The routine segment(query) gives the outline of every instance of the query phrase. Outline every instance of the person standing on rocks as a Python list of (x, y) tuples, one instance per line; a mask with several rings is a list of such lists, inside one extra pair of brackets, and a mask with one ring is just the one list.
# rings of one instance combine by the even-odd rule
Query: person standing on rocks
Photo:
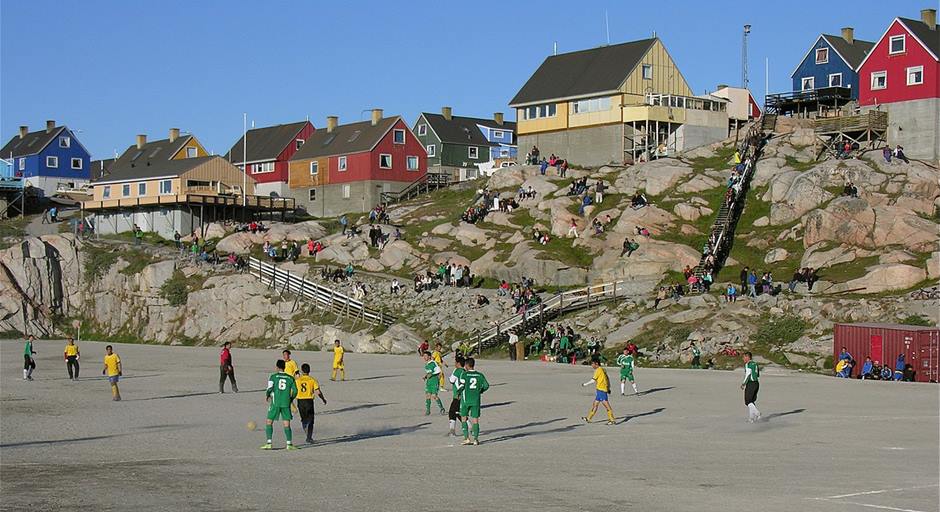
[(114, 353), (112, 345), (106, 345), (106, 354), (104, 358), (104, 366), (102, 371), (102, 375), (106, 375), (111, 387), (113, 401), (121, 401), (121, 395), (118, 387), (118, 383), (122, 374), (122, 364), (118, 355)]
[(425, 383), (425, 393), (426, 397), (425, 402), (426, 409), (425, 416), (430, 415), (432, 399), (436, 401), (441, 415), (445, 414), (445, 410), (441, 401), (438, 396), (438, 392), (440, 387), (439, 380), (442, 370), (440, 366), (433, 360), (430, 352), (425, 351), (422, 356), (425, 363), (423, 379)]
[(700, 361), (701, 351), (694, 341), (690, 345), (690, 349), (692, 353), (692, 357), (691, 366), (694, 369), (700, 369), (701, 365)]
[(35, 361), (32, 356), (37, 353), (33, 350), (33, 344), (35, 340), (35, 336), (31, 335), (27, 337), (27, 339), (24, 348), (24, 361), (23, 380), (33, 381), (32, 374), (36, 367)]
[(334, 341), (333, 357), (331, 381), (336, 381), (337, 372), (339, 371), (341, 375), (341, 380), (345, 381), (346, 376), (344, 362), (344, 354), (345, 350), (341, 345), (341, 343), (338, 339)]
[(347, 215), (342, 215), (339, 220), (339, 222), (342, 228), (342, 234), (346, 234), (348, 226), (348, 220), (346, 216)]
[(224, 384), (227, 378), (231, 381), (232, 391), (236, 393), (238, 392), (234, 371), (233, 360), (230, 349), (231, 347), (231, 342), (225, 342), (222, 347), (220, 354), (220, 369), (219, 394), (224, 393)]
[(80, 355), (78, 347), (74, 342), (73, 338), (69, 337), (67, 340), (67, 344), (64, 350), (64, 358), (66, 362), (68, 374), (70, 380), (78, 380), (79, 376), (79, 361)]
[(748, 411), (748, 423), (753, 423), (761, 418), (760, 412), (756, 406), (756, 402), (759, 389), (759, 368), (757, 363), (753, 361), (751, 352), (745, 352), (743, 358), (745, 365), (745, 373), (744, 380), (741, 385), (741, 389), (744, 390), (744, 401)]

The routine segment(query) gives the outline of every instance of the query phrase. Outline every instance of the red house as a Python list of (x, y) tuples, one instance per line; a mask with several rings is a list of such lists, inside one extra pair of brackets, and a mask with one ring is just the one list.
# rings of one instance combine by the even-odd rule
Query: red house
[(328, 117), (326, 128), (316, 131), (291, 159), (289, 169), (289, 194), (296, 199), (296, 204), (312, 215), (323, 217), (349, 212), (365, 212), (382, 201), (382, 193), (397, 192), (424, 177), (427, 172), (427, 154), (423, 144), (419, 141), (400, 116), (383, 118), (382, 109), (373, 109), (371, 120), (339, 126), (337, 117)]
[(273, 192), (282, 196), (288, 193), (289, 161), (316, 130), (309, 120), (248, 130), (246, 138), (242, 137), (234, 144), (224, 158), (244, 170), (247, 162), (247, 171), (256, 183), (256, 194), (267, 195)]
[(940, 57), (940, 33), (937, 26), (935, 9), (923, 9), (920, 20), (896, 17), (859, 66), (859, 104), (864, 108), (879, 108), (889, 113), (888, 143), (902, 145), (907, 155), (912, 157), (933, 160), (940, 158)]

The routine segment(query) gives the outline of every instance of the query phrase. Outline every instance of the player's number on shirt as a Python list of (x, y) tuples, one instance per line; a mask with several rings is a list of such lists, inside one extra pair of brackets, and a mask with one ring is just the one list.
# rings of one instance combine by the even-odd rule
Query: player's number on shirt
[(469, 389), (477, 389), (477, 379), (475, 378), (471, 378), (470, 381)]
[(278, 385), (278, 389), (281, 390), (286, 390), (287, 386), (286, 381), (284, 380), (279, 380)]
[(305, 383), (301, 383), (301, 392), (306, 393), (307, 389), (307, 384)]

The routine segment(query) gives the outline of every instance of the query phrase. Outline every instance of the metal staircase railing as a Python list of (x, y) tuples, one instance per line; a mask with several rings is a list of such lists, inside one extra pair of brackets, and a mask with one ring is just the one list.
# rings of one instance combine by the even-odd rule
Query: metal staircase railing
[(391, 204), (411, 199), (420, 195), (425, 194), (438, 189), (447, 187), (452, 184), (450, 177), (447, 173), (437, 173), (427, 172), (417, 180), (413, 182), (399, 192), (381, 192), (381, 201), (386, 204)]
[(362, 320), (375, 324), (389, 326), (396, 322), (396, 317), (379, 310), (367, 307), (362, 301), (350, 297), (333, 289), (310, 281), (301, 276), (279, 268), (275, 265), (250, 257), (248, 262), (249, 272), (264, 283), (280, 292), (289, 292), (312, 301), (316, 308), (331, 311), (339, 315)]

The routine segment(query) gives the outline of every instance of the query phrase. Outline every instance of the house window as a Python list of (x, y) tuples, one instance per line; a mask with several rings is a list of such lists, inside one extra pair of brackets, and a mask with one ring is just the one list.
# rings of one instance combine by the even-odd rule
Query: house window
[(345, 184), (343, 185), (342, 186), (342, 198), (345, 199), (349, 199), (351, 195), (351, 189), (350, 185), (346, 184)]
[(820, 48), (816, 50), (815, 59), (815, 64), (825, 64), (829, 62), (829, 48)]
[(187, 147), (186, 150), (186, 157), (189, 158), (195, 158), (197, 155), (197, 148), (195, 147)]
[(427, 125), (425, 124), (422, 124), (418, 125), (417, 130), (419, 136), (423, 136), (427, 134)]
[(338, 169), (339, 171), (343, 171), (347, 170), (347, 157), (345, 156), (340, 156), (338, 159)]
[[(426, 147), (427, 153), (429, 157), (435, 157), (436, 155), (436, 145), (432, 144), (431, 144)], [(22, 163), (22, 158), (21, 161)]]
[(803, 77), (801, 84), (801, 90), (805, 91), (809, 90), (813, 90), (815, 87), (815, 77)]
[(46, 166), (49, 168), (57, 168), (58, 166), (58, 158), (54, 156), (47, 156), (46, 159)]
[(394, 129), (393, 132), (393, 142), (396, 144), (405, 144), (405, 130), (401, 129)]
[(304, 139), (296, 139), (295, 142), (295, 150), (299, 150), (301, 148), (305, 141)]
[(596, 98), (571, 102), (571, 110), (573, 114), (582, 113), (605, 111), (610, 109), (611, 102), (609, 97), (602, 98)]
[(145, 196), (146, 194), (147, 184), (144, 182), (140, 183), (138, 183), (138, 196)]
[(419, 160), (417, 156), (406, 156), (407, 170), (410, 171), (414, 171), (418, 170), (419, 164)]
[(252, 173), (256, 174), (273, 172), (275, 169), (275, 162), (264, 162), (262, 163), (252, 164)]
[(500, 149), (500, 157), (504, 158), (509, 157), (509, 150), (504, 148), (505, 149)]
[(379, 154), (379, 167), (383, 169), (392, 169), (392, 154)]
[(318, 174), (318, 162), (316, 161), (312, 161), (314, 162), (310, 162), (310, 175), (313, 176)]
[(20, 158), (19, 161), (18, 166), (20, 171), (26, 170), (25, 169), (26, 159), (24, 158)]
[(871, 72), (871, 89), (874, 90), (885, 89), (887, 84), (887, 76), (886, 71), (880, 71), (876, 72)]
[(103, 199), (107, 199), (110, 198), (110, 191), (111, 187), (109, 186), (104, 186), (103, 188), (102, 195)]
[(905, 35), (897, 35), (890, 38), (889, 54), (895, 54), (904, 53), (906, 48), (906, 40)]
[(473, 159), (477, 159), (479, 155), (478, 152), (478, 148), (473, 146), (469, 146), (471, 147), (468, 147), (468, 158)]
[(83, 168), (83, 162), (81, 158), (71, 158), (71, 169), (80, 170)]
[(122, 187), (122, 196), (125, 197), (130, 197), (131, 193), (131, 185), (129, 184), (123, 184)]
[(527, 119), (535, 119), (549, 117), (554, 117), (556, 114), (556, 104), (542, 104), (544, 105), (539, 105), (527, 107), (524, 111), (525, 117)]
[(317, 196), (316, 193), (316, 189), (310, 189), (308, 193), (308, 197), (310, 202), (316, 201)]
[(159, 182), (159, 194), (170, 194), (172, 191), (172, 180), (163, 180)]
[(828, 77), (829, 87), (842, 87), (842, 73), (837, 73), (833, 74), (829, 74)]
[(642, 78), (645, 80), (652, 80), (653, 76), (653, 70), (652, 65), (647, 64), (643, 64), (642, 67)]
[(492, 135), (494, 139), (495, 138), (500, 139), (504, 137), (504, 133), (505, 132), (496, 130), (495, 132), (494, 130)]
[(63, 136), (59, 137), (59, 147), (62, 148), (69, 148), (70, 146), (70, 137), (66, 136)]
[(907, 86), (915, 85), (923, 84), (923, 66), (918, 66), (914, 67), (910, 67), (906, 69), (907, 77)]

